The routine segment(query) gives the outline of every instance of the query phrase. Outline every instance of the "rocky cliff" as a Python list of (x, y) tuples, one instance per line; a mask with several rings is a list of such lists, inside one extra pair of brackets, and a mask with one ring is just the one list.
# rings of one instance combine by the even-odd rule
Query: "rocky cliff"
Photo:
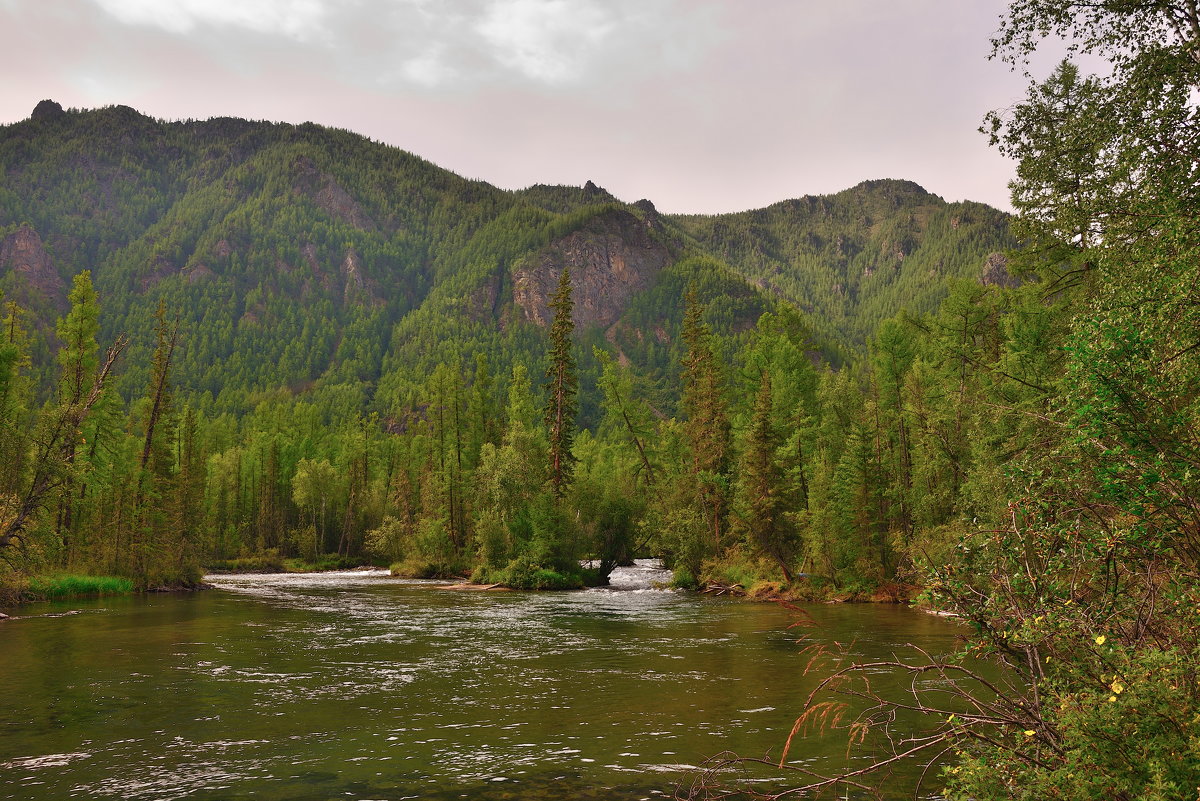
[(26, 306), (40, 305), (39, 301), (47, 301), (61, 311), (66, 306), (66, 286), (53, 264), (37, 231), (27, 224), (22, 224), (14, 232), (0, 240), (0, 277), (8, 287), (12, 296), (8, 299), (16, 300)]
[(513, 297), (527, 319), (543, 327), (548, 326), (553, 318), (547, 306), (563, 269), (570, 270), (574, 307), (574, 322), (581, 328), (593, 325), (607, 327), (618, 319), (633, 295), (651, 286), (658, 274), (673, 258), (671, 249), (655, 235), (653, 220), (643, 219), (624, 209), (611, 209), (592, 218), (581, 228), (553, 242), (522, 262), (514, 272)]

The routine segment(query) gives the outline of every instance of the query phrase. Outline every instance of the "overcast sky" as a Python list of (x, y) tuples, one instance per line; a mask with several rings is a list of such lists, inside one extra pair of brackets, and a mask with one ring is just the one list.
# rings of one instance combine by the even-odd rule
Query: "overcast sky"
[(124, 103), (154, 117), (173, 119), (225, 116), (324, 124), (345, 128), (408, 150), (463, 175), (513, 189), (536, 183), (581, 184), (590, 179), (628, 202), (647, 197), (665, 212), (719, 212), (761, 207), (788, 197), (835, 192), (869, 178), (907, 178), (950, 200), (973, 199), (1006, 208), (1012, 166), (990, 148), (977, 129), (986, 111), (1009, 106), (1024, 93), (1024, 79), (986, 55), (1005, 3), (1000, 0), (0, 0), (0, 24), (7, 33), (0, 55), (0, 123), (23, 120), (43, 97), (77, 109)]

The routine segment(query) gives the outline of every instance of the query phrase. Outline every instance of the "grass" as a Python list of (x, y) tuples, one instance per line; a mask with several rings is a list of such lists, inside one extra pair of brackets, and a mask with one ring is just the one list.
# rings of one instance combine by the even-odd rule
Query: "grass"
[(22, 594), (22, 600), (54, 600), (79, 597), (130, 594), (134, 589), (134, 582), (127, 578), (108, 576), (96, 576), (60, 574), (54, 575), (30, 577)]

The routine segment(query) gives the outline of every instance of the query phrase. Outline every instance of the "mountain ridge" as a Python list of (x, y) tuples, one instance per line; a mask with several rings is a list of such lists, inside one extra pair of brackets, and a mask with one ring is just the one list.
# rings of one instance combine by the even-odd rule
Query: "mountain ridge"
[[(403, 402), (395, 385), (420, 378), (432, 362), (473, 351), (489, 353), (498, 363), (538, 361), (547, 296), (561, 268), (571, 269), (583, 343), (615, 348), (653, 381), (670, 383), (677, 372), (677, 319), (681, 317), (682, 277), (699, 286), (713, 328), (728, 334), (753, 323), (752, 317), (782, 301), (808, 312), (817, 351), (859, 348), (880, 316), (897, 311), (906, 292), (917, 311), (933, 310), (946, 278), (981, 276), (988, 256), (1008, 246), (1003, 213), (980, 204), (949, 204), (909, 180), (866, 181), (834, 195), (793, 197), (760, 209), (717, 215), (660, 215), (650, 199), (626, 204), (589, 180), (582, 188), (539, 184), (509, 191), (457, 175), (409, 152), (337, 128), (221, 118), (160, 122), (123, 105), (88, 111), (64, 110), (44, 101), (31, 118), (0, 128), (0, 241), (27, 225), (38, 237), (64, 288), (78, 271), (90, 268), (105, 307), (104, 336), (130, 331), (134, 355), (148, 348), (153, 310), (159, 301), (178, 311), (188, 332), (180, 388), (223, 409), (243, 408), (250, 394), (273, 387), (351, 382), (360, 384), (364, 403), (383, 409)], [(0, 284), (11, 299), (36, 296), (10, 258), (0, 261)], [(123, 380), (126, 393), (145, 381), (135, 368)], [(62, 308), (54, 298), (39, 314)]]

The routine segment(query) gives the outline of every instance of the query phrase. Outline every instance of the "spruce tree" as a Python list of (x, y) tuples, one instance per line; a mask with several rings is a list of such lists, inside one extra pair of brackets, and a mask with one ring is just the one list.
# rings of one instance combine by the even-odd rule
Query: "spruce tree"
[(554, 495), (561, 497), (572, 480), (575, 459), (571, 450), (576, 426), (578, 382), (572, 339), (574, 328), (572, 316), (573, 307), (569, 271), (565, 268), (560, 275), (559, 285), (549, 305), (555, 315), (549, 332), (550, 342), (546, 375), (547, 402), (545, 416), (549, 445), (549, 477)]
[(0, 331), (0, 495), (6, 495), (14, 492), (22, 474), (26, 452), (23, 446), (29, 380), (27, 375), (30, 362), (27, 337), (19, 321), (23, 310), (12, 302), (6, 304), (7, 314), (3, 320), (3, 327)]
[(783, 474), (776, 457), (779, 440), (772, 418), (773, 412), (772, 385), (769, 373), (763, 371), (756, 397), (752, 422), (747, 437), (741, 472), (741, 524), (754, 548), (777, 563), (786, 581), (790, 583), (793, 577), (790, 568), (794, 548), (790, 525), (786, 519)]
[[(59, 387), (59, 402), (65, 406), (79, 404), (90, 388), (95, 371), (99, 365), (99, 348), (96, 339), (99, 328), (99, 306), (89, 271), (85, 270), (75, 276), (69, 297), (71, 308), (67, 316), (58, 320), (57, 333), (62, 345), (57, 357), (62, 369)], [(81, 432), (69, 432), (63, 444), (63, 458), (68, 470), (64, 475), (62, 493), (59, 501), (56, 527), (62, 550), (60, 556), (63, 566), (70, 562), (73, 543), (71, 535), (75, 525), (74, 479), (73, 470)]]
[(730, 455), (730, 425), (724, 389), (724, 377), (712, 348), (710, 331), (702, 320), (704, 309), (692, 289), (686, 295), (682, 336), (687, 347), (683, 363), (681, 408), (685, 417), (684, 430), (692, 455), (692, 470), (700, 481), (701, 497), (709, 523), (713, 550), (720, 550), (728, 493), (727, 489)]

